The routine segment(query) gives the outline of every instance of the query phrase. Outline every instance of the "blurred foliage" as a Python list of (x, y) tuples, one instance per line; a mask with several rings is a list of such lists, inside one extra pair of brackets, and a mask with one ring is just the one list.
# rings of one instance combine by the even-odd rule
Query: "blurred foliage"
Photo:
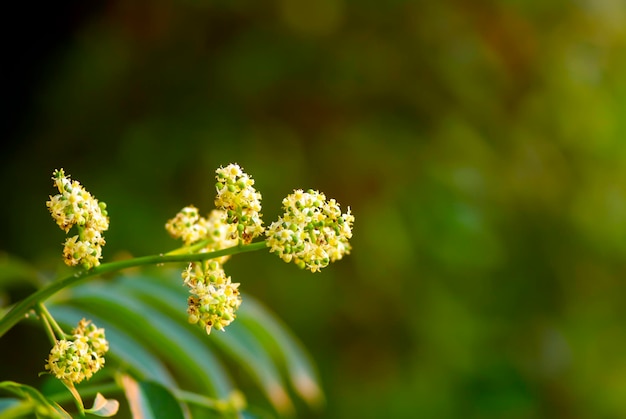
[[(353, 255), (313, 277), (264, 254), (243, 255), (228, 271), (243, 289), (275, 310), (305, 343), (320, 368), (328, 404), (324, 417), (605, 418), (626, 416), (626, 304), (624, 275), (626, 248), (626, 6), (618, 0), (540, 1), (388, 1), (321, 0), (313, 2), (174, 1), (101, 2), (92, 8), (39, 67), (31, 100), (2, 154), (3, 203), (0, 248), (52, 271), (58, 265), (61, 237), (44, 209), (53, 168), (63, 167), (109, 206), (111, 222), (104, 259), (128, 252), (141, 256), (174, 247), (162, 226), (180, 207), (192, 203), (208, 213), (213, 201), (213, 169), (235, 161), (252, 174), (263, 197), (266, 224), (279, 213), (281, 198), (294, 186), (319, 189), (352, 209), (356, 217)], [(25, 41), (18, 50), (27, 53), (30, 45)]]

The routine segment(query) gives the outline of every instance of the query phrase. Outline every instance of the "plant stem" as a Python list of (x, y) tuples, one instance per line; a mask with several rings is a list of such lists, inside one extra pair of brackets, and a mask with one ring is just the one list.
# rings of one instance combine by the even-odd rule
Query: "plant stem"
[(220, 400), (210, 398), (206, 396), (177, 389), (171, 389), (178, 400), (184, 402), (190, 403), (201, 406), (207, 407), (215, 410), (220, 411)]
[(58, 324), (43, 303), (41, 301), (37, 303), (37, 308), (43, 315), (47, 320), (53, 329), (57, 339), (65, 339), (70, 336), (72, 336), (64, 332), (62, 328)]
[(134, 267), (149, 265), (182, 262), (197, 262), (217, 258), (223, 256), (255, 251), (266, 248), (265, 241), (236, 246), (212, 252), (187, 254), (163, 254), (147, 256), (102, 264), (88, 270), (80, 270), (68, 277), (53, 282), (30, 295), (13, 307), (0, 321), (0, 338), (4, 335), (7, 331), (23, 318), (34, 305), (45, 300), (62, 289), (70, 286), (90, 277)]
[(210, 239), (206, 239), (199, 242), (189, 246), (185, 246), (178, 248), (166, 253), (166, 255), (185, 254), (191, 254), (201, 250), (207, 246), (210, 242)]
[(35, 306), (35, 309), (40, 319), (44, 326), (44, 329), (53, 347), (56, 343), (58, 334), (58, 339), (64, 339), (64, 334), (56, 322), (51, 316), (47, 309), (44, 306), (42, 302), (38, 302)]
[[(118, 384), (114, 383), (104, 383), (106, 384), (89, 385), (91, 386), (81, 388), (81, 396), (87, 398), (94, 396), (98, 393), (104, 394), (121, 393), (123, 392), (123, 388), (121, 388)], [(73, 399), (71, 393), (63, 391), (63, 392), (56, 393), (48, 396), (48, 398), (58, 403), (64, 403), (68, 401)]]

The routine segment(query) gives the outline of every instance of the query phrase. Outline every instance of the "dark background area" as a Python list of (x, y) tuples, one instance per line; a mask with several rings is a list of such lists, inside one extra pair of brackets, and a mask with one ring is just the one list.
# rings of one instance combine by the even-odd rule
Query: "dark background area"
[(157, 1), (38, 4), (36, 8), (15, 1), (4, 15), (2, 146), (0, 168), (4, 197), (0, 206), (0, 249), (50, 272), (58, 267), (63, 237), (48, 215), (44, 202), (52, 193), (52, 170), (62, 167), (108, 206), (111, 219), (103, 260), (112, 260), (127, 252), (141, 257), (176, 247), (163, 228), (165, 221), (189, 203), (208, 213), (214, 202), (214, 169), (235, 161), (253, 176), (263, 197), (265, 224), (278, 217), (281, 199), (295, 188), (318, 188), (355, 213), (353, 254), (318, 274), (304, 273), (266, 253), (245, 254), (229, 263), (228, 274), (282, 317), (302, 340), (318, 364), (329, 403), (323, 417), (534, 418), (616, 418), (625, 416), (626, 356), (624, 261), (626, 241), (626, 78), (626, 11), (620, 2), (569, 1), (321, 1), (311, 2), (184, 1), (176, 3)]

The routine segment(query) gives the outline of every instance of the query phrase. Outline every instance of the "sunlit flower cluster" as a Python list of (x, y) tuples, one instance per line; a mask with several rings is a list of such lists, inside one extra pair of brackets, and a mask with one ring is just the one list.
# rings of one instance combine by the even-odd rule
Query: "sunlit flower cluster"
[[(187, 206), (177, 213), (175, 217), (167, 221), (165, 228), (172, 237), (178, 239), (182, 239), (185, 245), (189, 246), (203, 240), (207, 241), (206, 242), (200, 252), (210, 252), (235, 246), (239, 243), (236, 237), (236, 226), (229, 224), (226, 220), (227, 216), (225, 211), (215, 209), (210, 212), (207, 218), (200, 216), (197, 209), (193, 206)], [(230, 256), (224, 256), (218, 259), (219, 263), (224, 263)]]
[[(235, 163), (216, 169), (216, 207), (207, 218), (202, 217), (195, 206), (187, 206), (165, 224), (166, 229), (172, 237), (182, 240), (192, 252), (204, 253), (249, 244), (256, 237), (266, 233), (265, 245), (286, 262), (292, 262), (315, 273), (350, 252), (349, 240), (352, 236), (352, 226), (354, 218), (349, 209), (342, 215), (339, 204), (333, 199), (327, 201), (324, 194), (313, 190), (296, 190), (283, 200), (284, 214), (266, 230), (261, 219), (261, 194), (254, 189), (254, 180)], [(190, 324), (196, 324), (209, 334), (212, 329), (222, 330), (234, 320), (242, 300), (238, 288), (240, 283), (233, 283), (221, 268), (230, 256), (213, 257), (203, 262), (192, 262), (182, 274), (185, 284), (190, 290), (187, 313)]]
[(224, 168), (222, 167), (216, 170), (216, 177), (218, 181), (216, 185), (217, 193), (215, 200), (216, 209), (212, 210), (207, 218), (200, 216), (198, 209), (192, 205), (186, 207), (179, 211), (175, 217), (167, 221), (165, 228), (172, 237), (182, 240), (187, 247), (206, 239), (208, 244), (201, 251), (213, 251), (234, 246), (240, 243), (247, 244), (264, 232), (261, 210), (261, 194), (254, 189), (254, 180), (248, 175), (236, 164), (231, 164)]
[(240, 283), (232, 283), (231, 278), (227, 277), (221, 265), (217, 261), (213, 260), (208, 262), (190, 264), (182, 274), (184, 282), (190, 289), (190, 295), (188, 299), (188, 319), (191, 324), (196, 324), (209, 334), (213, 328), (223, 331), (236, 317), (236, 312), (241, 303), (241, 297), (238, 288)]
[[(202, 250), (209, 252), (236, 246), (238, 243), (236, 232), (236, 226), (227, 222), (227, 216), (225, 211), (220, 209), (214, 209), (209, 214), (207, 218), (204, 222), (207, 232), (207, 238), (209, 242), (207, 246)], [(230, 258), (230, 254), (216, 259), (221, 264), (225, 263)]]
[[(261, 196), (253, 187), (254, 181), (237, 166), (232, 164), (216, 171), (218, 182), (215, 203), (217, 208), (212, 210), (206, 218), (201, 217), (196, 207), (190, 205), (184, 208), (173, 218), (167, 221), (165, 228), (172, 237), (182, 240), (186, 246), (199, 246), (194, 250), (203, 253), (233, 247), (243, 243), (247, 243), (263, 232), (261, 217)], [(188, 318), (190, 323), (196, 324), (209, 334), (212, 329), (222, 330), (235, 319), (237, 310), (241, 303), (241, 296), (238, 290), (239, 284), (231, 282), (231, 278), (226, 276), (222, 266), (231, 256), (225, 255), (205, 262), (191, 263), (183, 273), (184, 284), (191, 290), (188, 300)]]
[(167, 221), (165, 228), (172, 237), (178, 239), (182, 239), (185, 245), (189, 245), (206, 237), (207, 233), (203, 218), (199, 214), (197, 208), (193, 206), (187, 206), (180, 210), (175, 217)]
[(105, 362), (104, 355), (109, 349), (108, 341), (105, 339), (104, 329), (98, 328), (89, 321), (82, 319), (72, 333), (72, 338), (57, 340), (48, 357), (45, 369), (58, 378), (69, 383), (79, 383), (85, 379), (91, 378), (96, 372), (102, 368)]
[(254, 186), (254, 180), (242, 170), (240, 166), (236, 164), (231, 164), (225, 167), (221, 167), (216, 170), (216, 177), (217, 181), (216, 185), (217, 195), (215, 199), (215, 204), (217, 208), (226, 211), (227, 217), (227, 222), (236, 226), (236, 234), (243, 243), (249, 243), (256, 237), (263, 233), (264, 229), (262, 220), (261, 207), (261, 194), (257, 192)]
[(78, 234), (66, 239), (63, 252), (65, 263), (71, 267), (80, 264), (87, 269), (99, 265), (102, 254), (102, 247), (106, 242), (101, 233), (108, 229), (109, 223), (105, 202), (100, 202), (84, 189), (79, 182), (66, 176), (63, 169), (53, 171), (54, 184), (60, 193), (50, 197), (46, 204), (51, 214), (61, 229), (68, 233), (73, 226), (77, 226)]
[(342, 214), (338, 203), (333, 199), (327, 201), (324, 194), (313, 190), (296, 190), (282, 201), (284, 213), (279, 219), (271, 224), (266, 233), (267, 237), (266, 243), (269, 248), (286, 262), (293, 262), (300, 267), (315, 272), (348, 254), (352, 250), (348, 240), (352, 237), (352, 225), (355, 220), (348, 207), (347, 213)]

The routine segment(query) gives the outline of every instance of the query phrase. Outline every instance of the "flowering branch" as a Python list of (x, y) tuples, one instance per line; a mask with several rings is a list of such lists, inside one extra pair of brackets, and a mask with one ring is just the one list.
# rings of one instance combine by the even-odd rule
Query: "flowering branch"
[(212, 252), (191, 254), (152, 255), (102, 264), (94, 268), (80, 270), (67, 277), (51, 283), (30, 295), (13, 307), (0, 321), (0, 338), (26, 315), (34, 305), (45, 300), (57, 292), (88, 278), (107, 273), (116, 272), (124, 269), (142, 266), (165, 264), (165, 263), (196, 262), (242, 253), (260, 250), (266, 248), (265, 242), (258, 242), (245, 245), (232, 247)]
[[(189, 288), (187, 303), (188, 321), (210, 334), (213, 329), (222, 331), (235, 320), (242, 301), (238, 282), (233, 282), (222, 267), (234, 254), (267, 249), (286, 262), (292, 262), (301, 268), (316, 272), (349, 254), (354, 217), (349, 209), (343, 214), (338, 203), (318, 191), (297, 189), (282, 201), (284, 214), (266, 228), (263, 224), (261, 209), (261, 195), (254, 187), (254, 180), (235, 163), (216, 169), (216, 188), (215, 208), (205, 217), (201, 216), (197, 208), (191, 205), (185, 207), (165, 223), (165, 229), (173, 238), (182, 240), (184, 246), (168, 253), (134, 258), (101, 264), (103, 246), (106, 242), (103, 233), (110, 227), (106, 203), (97, 201), (77, 180), (70, 180), (63, 169), (55, 170), (52, 178), (58, 194), (51, 196), (46, 205), (57, 225), (69, 235), (64, 243), (63, 258), (66, 265), (79, 268), (74, 274), (54, 281), (20, 301), (0, 319), (0, 337), (34, 309), (53, 345), (43, 373), (53, 374), (71, 391), (80, 413), (85, 412), (80, 395), (74, 385), (88, 379), (104, 366), (109, 344), (105, 337), (105, 330), (96, 326), (88, 319), (81, 319), (71, 333), (65, 333), (42, 303), (57, 292), (92, 277), (133, 267), (185, 262), (189, 265), (182, 272), (183, 284)], [(253, 241), (264, 236), (262, 241)], [(75, 229), (75, 235), (68, 234)]]

